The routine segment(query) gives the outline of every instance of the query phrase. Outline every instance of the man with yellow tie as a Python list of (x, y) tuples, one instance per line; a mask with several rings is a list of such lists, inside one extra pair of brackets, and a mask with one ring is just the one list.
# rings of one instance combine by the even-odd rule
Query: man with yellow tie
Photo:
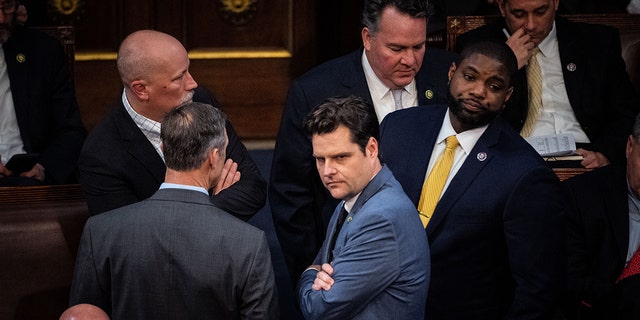
[(565, 232), (562, 215), (563, 210), (558, 179), (537, 153), (505, 120), (498, 116), (512, 92), (511, 77), (517, 69), (517, 59), (504, 42), (478, 42), (463, 50), (458, 64), (452, 64), (449, 71), (449, 105), (401, 110), (387, 116), (381, 126), (381, 144), (382, 158), (419, 210), (430, 244), (432, 271), (426, 313), (430, 319), (508, 319), (517, 318), (538, 319), (550, 316), (558, 304), (565, 277)]

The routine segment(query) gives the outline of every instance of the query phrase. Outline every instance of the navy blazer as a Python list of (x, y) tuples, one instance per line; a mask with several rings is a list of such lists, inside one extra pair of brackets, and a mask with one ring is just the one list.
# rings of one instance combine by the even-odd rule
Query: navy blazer
[(338, 235), (333, 253), (334, 261), (328, 261), (329, 243), (336, 229), (336, 224), (342, 205), (337, 207), (330, 221), (327, 237), (313, 264), (331, 263), (334, 269), (332, 276), (335, 282), (329, 291), (311, 289), (317, 273), (313, 268), (303, 273), (298, 284), (298, 293), (301, 310), (306, 319), (423, 319), (430, 275), (429, 247), (416, 208), (403, 192), (401, 186), (387, 167), (383, 166), (382, 170), (375, 176), (363, 190), (356, 201)]
[[(556, 23), (558, 46), (566, 90), (571, 106), (578, 121), (591, 142), (588, 149), (600, 152), (613, 162), (624, 161), (624, 153), (626, 140), (640, 109), (640, 100), (627, 74), (624, 61), (621, 55), (621, 46), (618, 30), (607, 26), (574, 22), (557, 16)], [(514, 92), (503, 111), (503, 116), (518, 132), (522, 128), (528, 112), (526, 70), (522, 67), (514, 78)], [(506, 27), (504, 20), (468, 32), (457, 38), (460, 49), (474, 40), (506, 40), (502, 29)], [(571, 63), (576, 68), (568, 68)]]
[(609, 309), (614, 296), (614, 283), (625, 266), (629, 242), (629, 212), (626, 170), (624, 165), (611, 165), (574, 177), (563, 182), (567, 195), (567, 205), (569, 252), (568, 282), (571, 295), (567, 313), (573, 317), (579, 313), (586, 319), (589, 314), (596, 319), (604, 319), (612, 315), (613, 309)]
[(231, 216), (211, 203), (207, 195), (196, 191), (172, 188), (159, 190), (149, 199), (89, 218), (84, 228), (77, 256), (69, 304), (88, 303), (99, 306), (115, 319), (278, 319), (278, 305), (274, 274), (266, 237), (264, 232)]
[[(302, 271), (312, 262), (325, 237), (325, 232), (330, 216), (339, 201), (332, 198), (320, 180), (312, 153), (311, 139), (303, 130), (303, 120), (306, 114), (329, 97), (345, 95), (356, 95), (372, 102), (362, 66), (362, 49), (350, 54), (319, 65), (291, 83), (285, 105), (276, 142), (270, 175), (269, 192), (269, 199), (275, 227), (291, 278), (294, 285)], [(446, 103), (448, 94), (447, 75), (449, 67), (457, 57), (455, 54), (438, 49), (426, 49), (422, 66), (416, 77), (419, 105), (437, 104)], [(434, 93), (432, 99), (427, 99), (427, 89)]]
[[(502, 118), (498, 117), (490, 123), (443, 194), (426, 229), (431, 251), (432, 275), (427, 306), (427, 319), (531, 319), (549, 316), (558, 304), (565, 279), (565, 232), (559, 182), (556, 176), (531, 146), (518, 135)], [(433, 106), (428, 108), (412, 108), (390, 113), (381, 124), (381, 147), (383, 159), (416, 207), (418, 202), (433, 148), (447, 110), (447, 106)]]
[(70, 80), (69, 69), (63, 47), (58, 40), (37, 30), (16, 26), (7, 42), (2, 45), (5, 57), (20, 135), (27, 153), (39, 153), (41, 158), (37, 161), (45, 168), (46, 181), (58, 184), (76, 182), (77, 160), (85, 138), (86, 132), (81, 121), (73, 85)]
[[(153, 194), (164, 180), (166, 168), (164, 162), (153, 146), (131, 118), (120, 100), (108, 116), (90, 134), (82, 150), (79, 161), (80, 181), (85, 192), (90, 213), (97, 214), (145, 199)], [(266, 197), (266, 183), (245, 147), (237, 136), (230, 122), (226, 121), (226, 129), (229, 141), (226, 151), (227, 157), (238, 163), (238, 170), (241, 174), (241, 179), (229, 188), (222, 191), (217, 195), (212, 195), (211, 199), (216, 206), (246, 221), (265, 205)], [(192, 100), (217, 106), (217, 104), (205, 89), (198, 87)]]

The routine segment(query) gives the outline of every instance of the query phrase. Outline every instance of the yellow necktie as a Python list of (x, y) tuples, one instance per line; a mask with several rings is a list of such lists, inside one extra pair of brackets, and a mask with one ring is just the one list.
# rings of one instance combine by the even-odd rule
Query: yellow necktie
[(418, 209), (423, 226), (426, 227), (440, 198), (441, 195), (452, 165), (456, 148), (460, 145), (455, 135), (453, 135), (446, 138), (446, 149), (440, 157), (423, 185), (419, 202)]
[(527, 117), (520, 133), (522, 137), (526, 138), (530, 136), (540, 111), (542, 108), (542, 79), (540, 66), (536, 57), (540, 50), (536, 47), (533, 54), (529, 60), (527, 67), (528, 98), (529, 101)]

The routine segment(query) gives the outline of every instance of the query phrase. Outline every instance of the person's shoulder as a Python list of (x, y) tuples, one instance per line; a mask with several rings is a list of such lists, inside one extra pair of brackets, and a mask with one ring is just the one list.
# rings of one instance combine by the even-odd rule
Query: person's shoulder
[(623, 185), (626, 180), (626, 169), (624, 165), (618, 164), (607, 165), (572, 177), (561, 182), (568, 187), (574, 189), (581, 189), (599, 187), (604, 186), (605, 181), (612, 181), (619, 180)]
[(322, 63), (312, 68), (296, 79), (299, 82), (308, 82), (323, 79), (337, 77), (343, 74), (343, 73), (360, 65), (362, 50), (360, 49), (353, 52), (333, 59)]
[(418, 119), (437, 117), (443, 116), (446, 111), (448, 107), (445, 105), (425, 105), (408, 108), (406, 108), (392, 112), (385, 116), (382, 122), (387, 124), (392, 123), (410, 121), (415, 121)]
[(50, 50), (53, 48), (62, 49), (62, 46), (59, 40), (50, 35), (39, 30), (33, 28), (20, 26), (16, 26), (13, 30), (8, 42), (14, 42), (23, 45), (28, 45), (37, 48), (46, 48), (46, 50)]

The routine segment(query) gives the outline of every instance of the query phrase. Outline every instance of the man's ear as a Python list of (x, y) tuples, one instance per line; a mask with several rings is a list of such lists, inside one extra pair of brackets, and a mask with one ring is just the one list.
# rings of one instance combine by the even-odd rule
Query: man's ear
[(378, 141), (373, 137), (370, 137), (370, 138), (366, 146), (366, 155), (367, 157), (371, 155), (373, 157), (378, 157), (379, 147)]
[(456, 62), (452, 62), (452, 63), (449, 69), (448, 74), (448, 79), (450, 82), (452, 78), (454, 73), (457, 68), (457, 67), (455, 63)]
[(368, 51), (369, 51), (371, 47), (371, 35), (370, 31), (367, 27), (363, 27), (361, 34), (363, 46), (367, 52)]
[(509, 88), (505, 97), (504, 103), (505, 101), (505, 103), (509, 100), (513, 93), (514, 87), (509, 87)]
[(148, 100), (148, 96), (149, 96), (147, 89), (147, 85), (145, 81), (143, 80), (135, 80), (131, 82), (130, 87), (131, 91), (140, 99), (145, 101)]
[(497, 4), (498, 7), (500, 11), (502, 16), (505, 17), (505, 13), (504, 0), (496, 0)]

